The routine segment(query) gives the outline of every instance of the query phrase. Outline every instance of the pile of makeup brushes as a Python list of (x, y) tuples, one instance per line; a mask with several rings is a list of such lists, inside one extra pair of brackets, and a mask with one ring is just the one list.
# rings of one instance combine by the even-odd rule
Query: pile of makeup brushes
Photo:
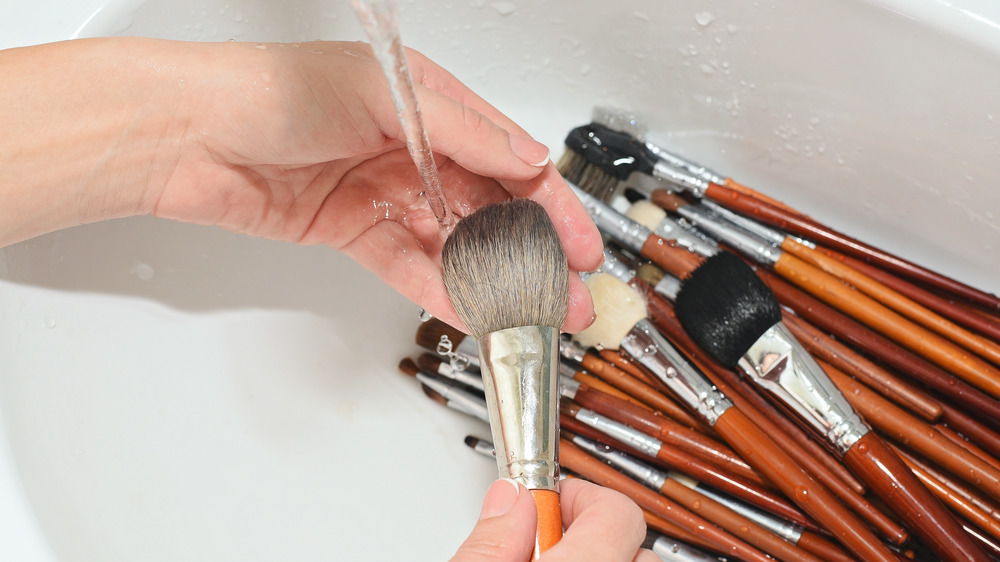
[[(644, 509), (650, 534), (647, 544), (667, 560), (739, 559), (744, 560), (1000, 560), (1000, 299), (840, 233), (794, 209), (646, 141), (618, 121), (598, 118), (570, 132), (559, 167), (606, 238), (605, 264), (585, 279), (594, 297), (598, 321), (582, 333), (562, 338), (559, 346), (559, 462), (565, 476), (580, 477), (623, 492)], [(418, 378), (425, 393), (440, 403), (488, 422), (476, 342), (433, 318), (420, 326), (415, 340), (427, 352), (400, 362), (400, 370)], [(467, 445), (492, 456), (493, 444), (470, 435)]]

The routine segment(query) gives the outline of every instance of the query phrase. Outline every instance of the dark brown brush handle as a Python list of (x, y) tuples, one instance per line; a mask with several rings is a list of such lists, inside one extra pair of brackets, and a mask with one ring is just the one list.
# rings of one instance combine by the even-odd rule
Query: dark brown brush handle
[(679, 450), (696, 457), (712, 465), (752, 482), (765, 485), (759, 474), (727, 446), (702, 434), (681, 425), (661, 415), (581, 384), (573, 398), (579, 405), (661, 441), (665, 445)]
[(789, 212), (769, 204), (758, 204), (751, 198), (732, 198), (730, 192), (723, 189), (718, 190), (710, 188), (706, 193), (707, 197), (730, 209), (791, 233), (824, 245), (896, 273), (910, 279), (923, 283), (993, 310), (1000, 310), (1000, 298), (893, 255), (889, 253), (852, 238), (801, 214)]
[(667, 478), (660, 490), (661, 493), (741, 539), (779, 560), (790, 562), (797, 561), (808, 561), (819, 562), (820, 559), (759, 525), (755, 522), (735, 512), (728, 507), (672, 479)]
[(939, 420), (943, 412), (941, 404), (932, 397), (862, 356), (849, 347), (819, 330), (795, 314), (783, 314), (783, 321), (793, 334), (811, 354), (836, 366), (846, 373), (858, 379), (900, 405), (906, 407), (926, 420), (933, 422)]
[(648, 528), (660, 533), (666, 536), (712, 552), (722, 553), (715, 545), (696, 534), (689, 532), (642, 507), (643, 514)]
[(849, 550), (866, 562), (879, 561), (895, 561), (896, 557), (861, 521), (824, 487), (814, 480), (762, 431), (736, 408), (729, 408), (719, 418), (714, 426), (717, 432), (753, 466), (770, 479), (791, 499), (819, 523), (824, 526)]
[(577, 371), (573, 373), (572, 378), (578, 382), (587, 386), (629, 402), (647, 410), (654, 411), (651, 407), (617, 388), (605, 382), (592, 374), (582, 371)]
[[(758, 267), (755, 271), (773, 291), (781, 303), (791, 308), (799, 315), (815, 326), (835, 336), (839, 339), (880, 360), (889, 366), (962, 405), (966, 411), (976, 413), (975, 418), (992, 427), (1000, 427), (1000, 401), (996, 400), (969, 384), (849, 317), (802, 290), (792, 285), (767, 269)], [(949, 411), (947, 404), (943, 404), (946, 420)]]
[(781, 248), (819, 269), (851, 285), (858, 290), (917, 324), (995, 364), (1000, 364), (1000, 345), (978, 334), (969, 331), (882, 283), (833, 258), (790, 239), (786, 239)]
[(844, 460), (848, 467), (867, 483), (870, 489), (886, 503), (917, 536), (943, 560), (958, 562), (989, 561), (987, 554), (980, 549), (963, 530), (957, 521), (914, 475), (904, 463), (873, 431), (869, 431), (845, 453)]
[(647, 239), (641, 250), (641, 255), (654, 263), (662, 269), (675, 277), (683, 280), (696, 268), (702, 263), (703, 258), (680, 246), (674, 240), (666, 240), (654, 234)]
[(560, 439), (560, 464), (596, 484), (613, 489), (628, 496), (639, 505), (690, 533), (697, 534), (712, 542), (717, 549), (744, 560), (762, 562), (773, 562), (766, 554), (660, 494), (625, 476), (595, 457), (590, 455), (568, 440)]
[(996, 500), (1000, 500), (1000, 471), (995, 470), (991, 465), (939, 433), (930, 425), (888, 401), (858, 382), (845, 375), (830, 365), (819, 362), (834, 383), (866, 421), (881, 433), (940, 466), (952, 474), (972, 484)]
[(993, 397), (1000, 398), (1000, 372), (985, 361), (971, 354), (959, 346), (929, 330), (910, 321), (874, 299), (847, 285), (835, 277), (813, 266), (786, 251), (773, 265), (773, 269), (779, 274), (821, 300), (866, 324), (875, 330), (959, 377)]
[(648, 456), (643, 452), (616, 440), (580, 422), (564, 411), (560, 417), (560, 423), (565, 429), (584, 436), (604, 445), (626, 452), (643, 461), (666, 470), (672, 470), (705, 484), (765, 511), (814, 531), (822, 530), (818, 525), (782, 496), (757, 485), (729, 474), (694, 457), (668, 447), (662, 447), (655, 457)]
[(708, 426), (698, 420), (672, 400), (663, 395), (653, 387), (631, 376), (589, 352), (584, 355), (580, 364), (589, 372), (617, 388), (679, 422), (687, 426), (707, 434), (712, 432)]
[(964, 327), (1000, 342), (1000, 319), (985, 313), (979, 309), (973, 309), (958, 305), (954, 300), (948, 299), (896, 276), (889, 272), (872, 265), (821, 246), (817, 246), (816, 250), (833, 258), (872, 278)]

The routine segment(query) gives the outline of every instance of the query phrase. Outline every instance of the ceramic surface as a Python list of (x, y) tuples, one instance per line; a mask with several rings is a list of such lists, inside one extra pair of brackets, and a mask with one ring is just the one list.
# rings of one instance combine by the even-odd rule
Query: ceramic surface
[[(252, 240), (212, 229), (133, 218), (50, 234), (0, 251), (0, 559), (35, 562), (225, 560), (442, 560), (451, 555), (472, 526), (495, 468), (461, 444), (466, 433), (489, 434), (485, 427), (435, 405), (395, 369), (399, 358), (416, 352), (417, 308), (377, 282), (374, 276), (329, 249)], [(1000, 137), (1000, 8), (989, 2), (894, 1), (606, 2), (410, 1), (401, 3), (403, 39), (443, 65), (549, 145), (557, 157), (566, 131), (588, 120), (595, 103), (623, 107), (642, 114), (652, 139), (780, 198), (843, 230), (992, 292), (1000, 291), (998, 141)], [(94, 35), (127, 34), (198, 40), (289, 41), (362, 37), (346, 1), (199, 0), (41, 1), (0, 5), (0, 48)]]

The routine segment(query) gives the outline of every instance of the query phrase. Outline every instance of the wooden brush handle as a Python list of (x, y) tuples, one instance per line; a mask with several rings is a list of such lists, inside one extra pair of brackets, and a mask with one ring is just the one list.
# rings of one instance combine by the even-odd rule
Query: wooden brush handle
[(820, 559), (764, 528), (755, 522), (737, 513), (728, 507), (672, 479), (667, 479), (660, 490), (663, 495), (677, 502), (693, 512), (697, 513), (737, 537), (758, 548), (779, 560), (786, 561), (808, 561), (819, 562)]
[(910, 299), (947, 318), (964, 327), (1000, 342), (1000, 319), (981, 310), (963, 306), (951, 299), (945, 298), (870, 264), (824, 247), (817, 245), (816, 250), (891, 288)]
[(536, 541), (532, 559), (536, 560), (546, 551), (553, 546), (562, 538), (563, 532), (559, 494), (553, 490), (533, 489), (530, 491), (534, 499), (538, 518), (537, 523)]
[(948, 340), (927, 329), (912, 322), (865, 294), (848, 286), (838, 279), (785, 251), (773, 266), (776, 272), (830, 305), (859, 320), (893, 340), (970, 383), (995, 398), (1000, 397), (1000, 371)]
[(862, 356), (849, 347), (819, 330), (801, 318), (793, 314), (783, 314), (783, 321), (795, 337), (802, 343), (806, 350), (816, 357), (823, 359), (836, 366), (846, 373), (860, 380), (896, 403), (906, 407), (926, 420), (933, 422), (939, 420), (943, 413), (943, 409), (939, 401)]
[(698, 534), (713, 544), (715, 548), (744, 560), (762, 562), (774, 562), (764, 553), (673, 501), (627, 477), (598, 459), (590, 455), (570, 441), (562, 439), (560, 443), (560, 456), (561, 464), (585, 478), (599, 485), (613, 489), (628, 496), (641, 507), (693, 534)]
[(869, 431), (845, 453), (844, 460), (848, 467), (866, 482), (871, 490), (883, 500), (921, 540), (943, 560), (956, 562), (989, 561), (989, 557), (974, 543), (947, 509), (913, 474), (900, 458), (873, 431)]
[(696, 268), (702, 263), (703, 258), (680, 246), (674, 241), (665, 239), (653, 234), (647, 240), (640, 252), (642, 256), (648, 259), (665, 271), (678, 278), (683, 280)]
[(582, 359), (581, 364), (587, 371), (664, 414), (685, 425), (706, 434), (711, 433), (711, 429), (697, 419), (672, 400), (660, 393), (655, 388), (628, 374), (591, 353), (585, 353)]
[(689, 532), (644, 508), (641, 508), (648, 528), (660, 533), (666, 536), (706, 550), (723, 554), (714, 543), (706, 540), (696, 534)]
[(584, 436), (604, 445), (623, 451), (643, 461), (666, 470), (675, 471), (772, 514), (811, 530), (818, 531), (823, 529), (782, 496), (756, 484), (746, 481), (708, 464), (697, 458), (668, 447), (662, 447), (656, 456), (651, 456), (625, 443), (620, 442), (578, 421), (570, 415), (562, 413), (560, 417), (561, 426), (565, 429)]
[(662, 442), (665, 446), (672, 447), (701, 459), (710, 464), (759, 485), (765, 485), (759, 474), (727, 446), (704, 435), (681, 425), (663, 416), (582, 384), (573, 399), (581, 406), (637, 430)]
[[(1000, 425), (1000, 401), (994, 399), (975, 387), (865, 326), (781, 278), (765, 268), (756, 268), (757, 273), (773, 291), (781, 303), (795, 310), (797, 314), (815, 326), (835, 336), (839, 339), (880, 360), (889, 366), (962, 405), (964, 410), (977, 413), (976, 419), (993, 427)], [(948, 413), (947, 404), (942, 403), (946, 417)]]
[(957, 408), (946, 402), (942, 402), (943, 414), (941, 423), (947, 424), (949, 428), (953, 429), (972, 441), (994, 458), (1000, 458), (1000, 434), (988, 427), (971, 416), (964, 410)]
[(709, 198), (730, 209), (791, 233), (824, 245), (867, 262), (874, 264), (910, 279), (923, 283), (995, 311), (1000, 309), (1000, 298), (898, 257), (845, 235), (801, 214), (787, 211), (773, 205), (759, 203), (750, 198), (735, 198), (730, 195), (731, 191), (723, 189), (711, 189), (705, 193)]
[(830, 365), (820, 361), (820, 364), (848, 400), (867, 422), (880, 432), (937, 464), (954, 475), (967, 481), (995, 499), (1000, 501), (1000, 473), (989, 464), (937, 432), (930, 425), (888, 401), (858, 382), (845, 375)]
[(789, 497), (818, 522), (823, 525), (847, 548), (864, 561), (895, 561), (896, 557), (861, 521), (824, 487), (814, 480), (760, 429), (736, 408), (729, 408), (719, 418), (714, 427), (744, 458), (779, 487)]
[(805, 215), (800, 213), (793, 208), (780, 201), (763, 194), (753, 189), (730, 178), (725, 178), (722, 185), (711, 183), (706, 193), (706, 197), (714, 200), (718, 197), (724, 197), (728, 200), (737, 199), (749, 199), (746, 203), (750, 205), (757, 203), (777, 208), (806, 220), (811, 220)]
[(996, 364), (1000, 364), (1000, 345), (967, 330), (882, 283), (836, 259), (790, 239), (786, 239), (781, 246), (783, 250), (790, 253), (821, 270), (853, 286), (860, 291), (912, 321)]

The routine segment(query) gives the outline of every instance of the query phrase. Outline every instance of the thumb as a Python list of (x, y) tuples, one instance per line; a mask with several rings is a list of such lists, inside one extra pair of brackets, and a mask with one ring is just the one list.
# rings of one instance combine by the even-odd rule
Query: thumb
[(526, 488), (512, 480), (501, 479), (494, 482), (487, 491), (484, 501), (479, 520), (469, 536), (452, 559), (452, 562), (523, 562), (529, 559), (534, 548), (537, 516), (533, 498)]

